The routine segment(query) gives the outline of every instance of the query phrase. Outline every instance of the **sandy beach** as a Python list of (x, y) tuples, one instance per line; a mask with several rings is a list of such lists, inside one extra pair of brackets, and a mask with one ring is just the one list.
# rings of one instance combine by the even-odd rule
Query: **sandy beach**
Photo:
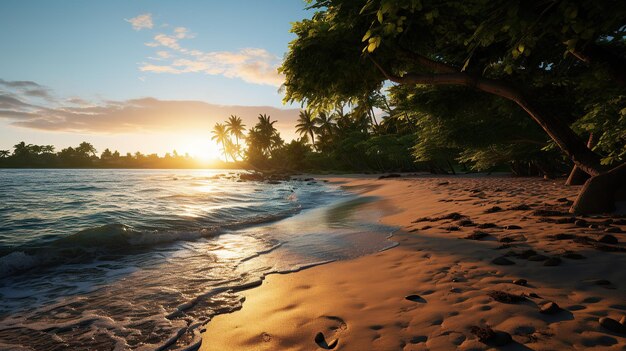
[(401, 227), (390, 240), (400, 243), (397, 247), (375, 254), (348, 261), (335, 262), (290, 274), (268, 276), (260, 287), (242, 292), (246, 299), (241, 310), (216, 317), (205, 326), (201, 350), (311, 350), (320, 349), (355, 350), (480, 350), (493, 348), (509, 350), (626, 350), (626, 336), (623, 324), (626, 313), (626, 221), (622, 216), (574, 217), (566, 211), (580, 188), (563, 186), (564, 181), (502, 176), (421, 176), (381, 179), (360, 176), (325, 178), (360, 194), (377, 197), (389, 211), (381, 223)]

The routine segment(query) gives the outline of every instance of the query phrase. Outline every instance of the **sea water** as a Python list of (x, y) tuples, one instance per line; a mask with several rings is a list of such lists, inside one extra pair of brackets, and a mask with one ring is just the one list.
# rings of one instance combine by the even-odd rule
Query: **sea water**
[(259, 285), (266, 274), (290, 272), (318, 264), (361, 256), (393, 246), (388, 238), (393, 229), (377, 223), (382, 211), (371, 198), (355, 196), (338, 186), (318, 181), (285, 181), (278, 184), (238, 181), (238, 171), (222, 170), (8, 170), (0, 170), (0, 349), (49, 350), (171, 350), (194, 349), (199, 346), (202, 327), (215, 315), (240, 309), (243, 301), (239, 291)]

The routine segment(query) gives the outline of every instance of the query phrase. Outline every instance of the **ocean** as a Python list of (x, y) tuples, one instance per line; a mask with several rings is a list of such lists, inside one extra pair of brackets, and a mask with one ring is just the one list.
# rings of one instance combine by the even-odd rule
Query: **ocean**
[(239, 291), (259, 285), (267, 274), (286, 273), (337, 260), (349, 259), (383, 250), (395, 245), (389, 238), (394, 229), (378, 223), (385, 210), (372, 198), (354, 195), (338, 185), (317, 181), (292, 180), (275, 184), (237, 181), (239, 171), (227, 170), (5, 169), (0, 171), (0, 350), (192, 350), (199, 347), (202, 326), (217, 314), (235, 311), (244, 303)]

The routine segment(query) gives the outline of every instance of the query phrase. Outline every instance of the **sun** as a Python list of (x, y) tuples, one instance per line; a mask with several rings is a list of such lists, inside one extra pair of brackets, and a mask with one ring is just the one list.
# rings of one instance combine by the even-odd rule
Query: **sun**
[(202, 162), (207, 163), (223, 160), (223, 156), (218, 145), (209, 138), (195, 137), (183, 137), (178, 145), (180, 145), (177, 149), (179, 154), (183, 154), (187, 153), (194, 158)]

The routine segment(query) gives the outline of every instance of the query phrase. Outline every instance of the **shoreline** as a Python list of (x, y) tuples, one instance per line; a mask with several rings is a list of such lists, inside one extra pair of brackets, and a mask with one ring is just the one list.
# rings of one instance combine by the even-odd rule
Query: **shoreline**
[[(584, 228), (571, 223), (556, 223), (558, 218), (565, 218), (563, 197), (572, 199), (579, 187), (564, 187), (561, 180), (549, 181), (532, 178), (475, 175), (463, 176), (418, 176), (379, 180), (374, 176), (348, 176), (319, 176), (358, 194), (375, 196), (390, 211), (381, 218), (381, 224), (399, 227), (392, 235), (390, 241), (399, 243), (395, 247), (355, 259), (334, 262), (287, 274), (267, 275), (260, 286), (241, 292), (247, 298), (240, 311), (216, 316), (205, 326), (201, 350), (309, 350), (331, 345), (337, 340), (336, 350), (354, 350), (489, 349), (470, 330), (471, 326), (488, 327), (511, 334), (513, 341), (506, 348), (542, 350), (573, 348), (623, 350), (626, 344), (625, 336), (607, 330), (598, 324), (598, 318), (608, 317), (618, 320), (626, 313), (624, 274), (612, 268), (626, 265), (626, 253), (601, 251), (587, 243), (552, 239), (562, 231), (574, 235), (600, 237), (608, 227), (626, 228), (622, 225), (599, 225), (595, 228)], [(501, 303), (489, 295), (493, 290), (517, 295), (526, 294), (519, 303)], [(538, 311), (549, 302), (556, 302), (561, 308), (554, 314), (546, 315)], [(506, 257), (515, 264), (504, 266), (494, 264), (492, 260), (505, 255), (510, 250), (517, 254)], [(560, 214), (554, 217), (536, 215), (535, 211), (548, 208)], [(612, 248), (623, 248), (626, 238), (623, 233), (614, 233), (620, 242)], [(533, 250), (535, 257), (531, 260), (518, 253)], [(494, 223), (495, 228), (477, 229), (477, 224)], [(511, 284), (515, 279), (527, 279), (527, 286)], [(555, 266), (543, 266), (552, 257), (560, 262)], [(597, 280), (610, 280), (609, 286), (595, 285)], [(453, 212), (460, 214), (446, 219), (437, 219)], [(410, 301), (404, 297), (419, 294)], [(528, 297), (532, 292), (541, 298)]]

